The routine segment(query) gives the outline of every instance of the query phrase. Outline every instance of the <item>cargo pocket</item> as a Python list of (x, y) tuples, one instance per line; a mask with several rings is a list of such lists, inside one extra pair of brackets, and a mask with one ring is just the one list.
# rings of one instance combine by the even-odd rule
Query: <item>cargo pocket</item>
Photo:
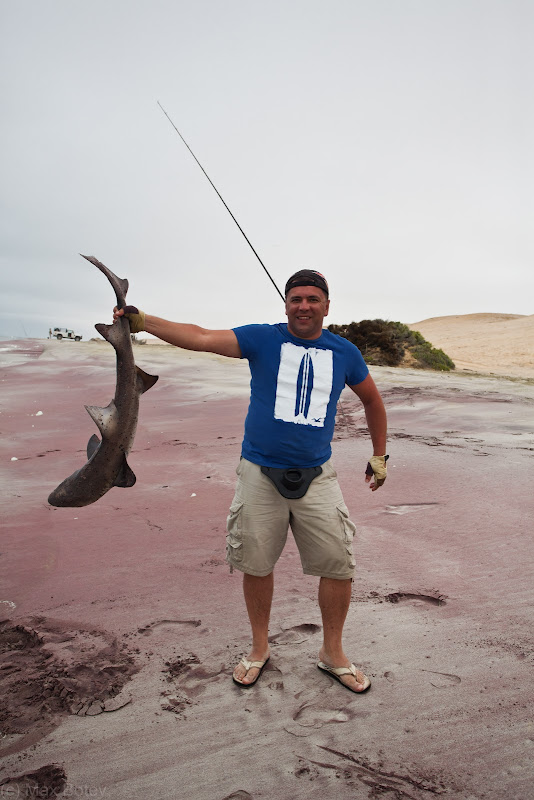
[(230, 508), (227, 520), (226, 553), (226, 560), (230, 565), (240, 563), (243, 558), (243, 546), (242, 537), (241, 514), (243, 506), (243, 502), (233, 502)]
[(339, 515), (341, 524), (344, 544), (346, 550), (349, 563), (351, 567), (355, 567), (355, 560), (353, 552), (353, 539), (355, 534), (356, 528), (353, 522), (349, 518), (347, 507), (343, 505), (341, 506), (337, 506), (337, 510)]

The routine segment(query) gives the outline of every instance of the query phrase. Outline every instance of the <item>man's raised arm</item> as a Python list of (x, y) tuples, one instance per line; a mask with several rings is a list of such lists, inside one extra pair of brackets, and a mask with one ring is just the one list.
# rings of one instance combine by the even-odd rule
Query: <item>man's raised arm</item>
[(168, 343), (188, 350), (210, 352), (230, 357), (241, 358), (241, 351), (235, 334), (231, 329), (225, 330), (209, 330), (193, 324), (173, 322), (147, 314), (132, 306), (126, 306), (125, 309), (114, 309), (114, 321), (124, 315), (129, 319), (131, 333), (145, 331)]

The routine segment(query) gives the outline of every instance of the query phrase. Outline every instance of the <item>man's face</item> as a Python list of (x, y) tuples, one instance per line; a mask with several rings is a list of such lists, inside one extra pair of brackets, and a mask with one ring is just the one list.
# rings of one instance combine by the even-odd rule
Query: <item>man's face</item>
[(300, 286), (290, 289), (286, 298), (286, 314), (288, 318), (288, 329), (294, 336), (304, 339), (316, 339), (320, 337), (322, 330), (324, 317), (328, 314), (329, 306), (329, 300), (322, 289), (312, 286)]

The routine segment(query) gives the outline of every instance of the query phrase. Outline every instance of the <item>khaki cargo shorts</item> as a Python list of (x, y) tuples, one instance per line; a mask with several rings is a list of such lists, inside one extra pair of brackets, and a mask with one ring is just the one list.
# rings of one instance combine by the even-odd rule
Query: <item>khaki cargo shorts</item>
[(238, 478), (235, 494), (227, 520), (226, 559), (230, 566), (251, 575), (265, 576), (271, 573), (285, 545), (290, 526), (299, 551), (304, 574), (337, 579), (353, 578), (355, 564), (352, 547), (355, 528), (349, 517), (337, 479), (337, 475), (330, 460), (322, 465), (322, 474), (313, 480), (306, 494), (301, 499), (289, 499), (282, 497), (273, 484), (261, 471), (259, 466), (242, 458), (236, 471)]

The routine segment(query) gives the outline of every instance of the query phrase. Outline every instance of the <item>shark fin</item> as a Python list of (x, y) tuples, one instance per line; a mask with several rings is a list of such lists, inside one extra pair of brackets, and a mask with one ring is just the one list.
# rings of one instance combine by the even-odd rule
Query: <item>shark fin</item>
[(136, 366), (137, 380), (137, 386), (141, 394), (149, 390), (158, 380), (160, 376), (153, 376), (146, 373), (143, 370)]
[(100, 440), (96, 434), (93, 434), (90, 438), (88, 442), (87, 449), (87, 457), (89, 461), (98, 448), (100, 444)]
[(127, 463), (126, 456), (124, 456), (121, 467), (116, 477), (113, 485), (117, 487), (123, 488), (127, 488), (131, 487), (135, 484), (136, 480), (136, 476)]
[(111, 403), (106, 407), (90, 406), (86, 405), (85, 408), (98, 427), (103, 436), (111, 420), (115, 416), (116, 410), (115, 402), (111, 401)]

